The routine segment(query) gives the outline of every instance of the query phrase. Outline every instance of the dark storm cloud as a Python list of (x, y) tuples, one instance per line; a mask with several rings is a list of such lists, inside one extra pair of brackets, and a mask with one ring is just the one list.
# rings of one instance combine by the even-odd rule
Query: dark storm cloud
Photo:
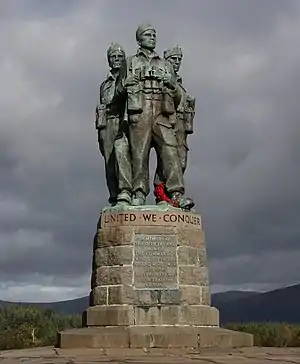
[[(94, 127), (93, 110), (97, 101), (99, 83), (107, 73), (106, 50), (111, 40), (121, 43), (129, 54), (136, 50), (134, 30), (140, 22), (151, 21), (158, 29), (158, 51), (178, 43), (185, 49), (182, 73), (187, 87), (197, 98), (196, 134), (190, 137), (191, 154), (186, 178), (187, 194), (196, 197), (198, 210), (203, 216), (211, 268), (212, 283), (217, 286), (244, 285), (271, 287), (295, 282), (297, 262), (300, 258), (298, 225), (300, 209), (299, 187), (299, 93), (300, 53), (298, 49), (300, 12), (298, 1), (210, 1), (171, 2), (167, 1), (115, 1), (62, 1), (44, 2), (29, 1), (1, 2), (0, 10), (2, 22), (0, 26), (0, 76), (3, 81), (0, 88), (0, 218), (0, 279), (4, 286), (0, 290), (2, 297), (27, 297), (25, 286), (31, 287), (27, 292), (39, 291), (39, 285), (50, 287), (48, 291), (39, 292), (38, 299), (65, 297), (66, 286), (73, 287), (70, 294), (74, 296), (88, 293), (92, 240), (100, 210), (107, 198), (102, 159), (98, 152)], [(272, 273), (281, 260), (287, 267)], [(61, 286), (61, 297), (55, 289)]]

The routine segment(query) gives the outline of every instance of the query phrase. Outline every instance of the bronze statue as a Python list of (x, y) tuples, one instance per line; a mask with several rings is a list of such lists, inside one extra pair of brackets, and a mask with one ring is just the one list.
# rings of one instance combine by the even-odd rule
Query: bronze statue
[(187, 142), (187, 136), (193, 133), (193, 123), (195, 112), (195, 98), (188, 94), (184, 86), (183, 85), (182, 78), (178, 73), (180, 69), (182, 61), (183, 55), (182, 49), (178, 46), (176, 46), (171, 49), (164, 52), (164, 58), (170, 62), (173, 66), (177, 81), (180, 87), (182, 94), (180, 103), (177, 108), (176, 113), (176, 134), (178, 145), (178, 151), (181, 164), (184, 173), (186, 169), (187, 165), (187, 157), (189, 149)]
[(105, 161), (105, 168), (107, 184), (109, 192), (109, 202), (112, 206), (122, 204), (136, 206), (144, 205), (149, 192), (149, 157), (151, 148), (155, 149), (157, 157), (157, 166), (154, 184), (157, 203), (163, 201), (185, 210), (190, 210), (194, 205), (193, 200), (184, 197), (185, 190), (183, 176), (186, 169), (188, 149), (187, 136), (193, 132), (193, 120), (195, 112), (195, 99), (187, 93), (178, 74), (183, 55), (181, 50), (178, 46), (164, 52), (164, 59), (155, 52), (156, 42), (156, 31), (151, 24), (141, 24), (136, 31), (136, 40), (139, 47), (137, 53), (126, 58), (124, 50), (117, 44), (112, 44), (107, 51), (107, 56), (110, 69), (109, 74), (100, 87), (100, 101), (96, 109), (96, 128), (98, 132), (99, 147)]
[[(183, 85), (182, 78), (178, 73), (180, 69), (182, 61), (183, 55), (182, 49), (178, 46), (176, 46), (170, 49), (169, 49), (164, 52), (164, 59), (168, 60), (172, 64), (176, 77), (177, 82), (180, 88), (181, 94), (180, 102), (177, 106), (176, 113), (176, 135), (178, 151), (178, 155), (182, 169), (183, 175), (187, 166), (188, 147), (187, 140), (188, 134), (193, 134), (193, 122), (195, 111), (195, 99), (190, 95), (188, 95), (186, 90)], [(161, 182), (162, 176), (162, 170), (161, 161), (159, 157), (157, 163), (157, 167), (154, 180), (154, 185), (155, 187)]]
[(175, 132), (176, 122), (176, 110), (181, 98), (181, 92), (171, 63), (162, 58), (155, 52), (156, 42), (156, 30), (149, 24), (143, 24), (136, 30), (136, 38), (139, 48), (136, 54), (127, 58), (120, 70), (120, 74), (117, 89), (119, 95), (126, 94), (127, 103), (129, 138), (131, 150), (133, 196), (132, 205), (143, 205), (149, 192), (149, 156), (151, 147), (154, 147), (161, 163), (161, 169), (162, 179), (165, 184), (166, 190), (172, 201), (178, 201), (180, 206), (184, 208), (186, 204), (190, 205), (190, 200), (184, 198), (184, 186), (182, 168), (178, 156), (178, 145)]
[(117, 44), (112, 44), (108, 49), (107, 54), (108, 62), (110, 67), (110, 71), (107, 77), (102, 83), (100, 87), (100, 101), (96, 108), (96, 128), (98, 131), (98, 139), (100, 151), (104, 158), (105, 162), (105, 167), (106, 179), (109, 192), (109, 204), (114, 205), (121, 203), (130, 204), (132, 192), (131, 175), (131, 161), (129, 151), (129, 145), (127, 136), (128, 132), (127, 124), (124, 120), (125, 106), (125, 100), (116, 97), (115, 90), (117, 77), (118, 77), (121, 65), (125, 58), (125, 53), (122, 47)]

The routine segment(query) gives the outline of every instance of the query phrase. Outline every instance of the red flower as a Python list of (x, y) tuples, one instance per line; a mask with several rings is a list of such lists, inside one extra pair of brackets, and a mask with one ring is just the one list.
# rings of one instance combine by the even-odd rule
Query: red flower
[(160, 201), (164, 201), (174, 206), (175, 207), (179, 207), (179, 201), (175, 200), (172, 199), (168, 197), (165, 191), (165, 185), (162, 181), (159, 185), (157, 185), (154, 191), (154, 194), (157, 200)]

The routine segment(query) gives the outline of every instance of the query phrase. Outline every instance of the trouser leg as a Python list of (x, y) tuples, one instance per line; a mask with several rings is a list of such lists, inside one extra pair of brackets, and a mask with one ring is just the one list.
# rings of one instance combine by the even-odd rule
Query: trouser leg
[(184, 193), (184, 185), (182, 169), (181, 164), (179, 160), (177, 140), (176, 138), (175, 129), (167, 126), (168, 124), (163, 115), (159, 115), (156, 121), (154, 129), (155, 146), (156, 152), (160, 157), (161, 161), (162, 173), (164, 177), (165, 181), (166, 187), (167, 192), (171, 194), (175, 192)]
[[(187, 166), (187, 162), (188, 150), (184, 145), (182, 146), (178, 146), (178, 153), (180, 164), (182, 169), (182, 173), (184, 174)], [(161, 157), (157, 157), (157, 165), (154, 177), (154, 187), (158, 186), (161, 182), (165, 182), (165, 180), (162, 171), (162, 162), (160, 158)]]
[(157, 155), (157, 165), (154, 177), (154, 182), (153, 180), (154, 187), (158, 186), (160, 183), (164, 182), (164, 180), (162, 172), (162, 164), (161, 159), (159, 155)]
[(116, 171), (116, 160), (114, 150), (110, 155), (105, 161), (105, 170), (107, 186), (109, 191), (109, 196), (110, 194), (109, 201), (111, 203), (116, 203), (117, 199), (118, 191), (118, 181)]
[[(178, 155), (183, 174), (184, 174), (187, 167), (188, 148), (184, 145), (178, 145)], [(154, 187), (158, 186), (161, 182), (165, 182), (165, 180), (162, 171), (162, 163), (161, 159), (158, 155), (157, 158), (157, 165), (154, 177)]]
[(116, 139), (114, 144), (116, 159), (116, 167), (118, 178), (118, 186), (119, 192), (126, 191), (131, 193), (132, 189), (132, 176), (131, 159), (129, 151), (129, 145), (128, 140), (125, 134), (120, 138)]
[(116, 157), (115, 153), (114, 142), (117, 132), (119, 124), (119, 120), (117, 118), (109, 119), (107, 125), (105, 129), (99, 130), (98, 135), (99, 149), (104, 158), (105, 164), (105, 173), (108, 190), (110, 195), (109, 200), (110, 203), (116, 203), (117, 199), (118, 189), (118, 177), (116, 169)]
[(188, 150), (185, 145), (179, 145), (178, 148), (178, 153), (180, 162), (182, 169), (183, 174), (184, 174), (187, 166), (187, 160)]
[(151, 122), (152, 110), (151, 105), (144, 105), (144, 110), (142, 114), (136, 115), (130, 117), (129, 134), (129, 139), (131, 147), (132, 175), (132, 183), (134, 195), (138, 193), (136, 192), (140, 192), (146, 197), (149, 193), (149, 157), (151, 145)]
[(182, 115), (178, 113), (177, 118), (177, 125), (176, 135), (178, 147), (178, 152), (179, 158), (183, 173), (183, 175), (185, 171), (187, 166), (187, 152), (188, 154), (187, 140), (186, 127), (185, 122)]

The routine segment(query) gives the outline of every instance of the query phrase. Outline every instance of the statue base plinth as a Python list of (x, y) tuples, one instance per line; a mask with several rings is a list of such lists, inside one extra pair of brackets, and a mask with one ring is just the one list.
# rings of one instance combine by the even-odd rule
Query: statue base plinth
[(196, 347), (220, 347), (253, 346), (253, 335), (226, 330), (219, 327), (219, 311), (210, 305), (210, 291), (205, 242), (200, 216), (193, 212), (185, 212), (167, 205), (119, 208), (107, 208), (102, 211), (94, 241), (93, 268), (91, 283), (90, 306), (83, 314), (83, 328), (64, 331), (58, 334), (58, 346), (62, 348), (74, 348), (78, 347), (91, 348), (124, 347), (137, 348)]
[(116, 326), (126, 326), (165, 325), (180, 325), (184, 326), (188, 325), (199, 326), (219, 326), (219, 311), (213, 307), (202, 305), (183, 305), (161, 304), (159, 305), (152, 306), (116, 305), (112, 306), (106, 305), (100, 305), (88, 308), (83, 315), (83, 327)]
[(200, 348), (217, 347), (221, 348), (244, 347), (253, 346), (253, 336), (250, 334), (228, 330), (218, 327), (170, 326), (132, 326), (128, 327), (91, 327), (76, 329), (72, 329), (58, 333), (58, 347), (63, 348), (184, 348)]

